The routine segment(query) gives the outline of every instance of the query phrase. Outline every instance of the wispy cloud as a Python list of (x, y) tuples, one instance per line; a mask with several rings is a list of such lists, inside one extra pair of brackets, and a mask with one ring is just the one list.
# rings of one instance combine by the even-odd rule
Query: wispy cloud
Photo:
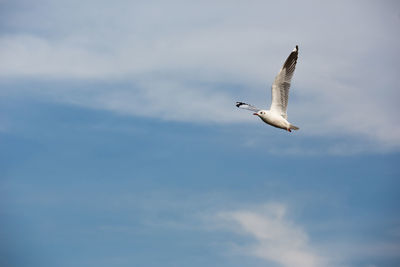
[[(213, 230), (234, 233), (247, 239), (238, 239), (232, 236), (230, 244), (232, 252), (236, 255), (246, 255), (258, 258), (268, 263), (274, 263), (284, 267), (295, 266), (319, 267), (342, 266), (377, 266), (381, 263), (396, 263), (399, 259), (400, 243), (395, 233), (384, 239), (379, 238), (373, 241), (366, 241), (365, 236), (361, 240), (354, 236), (354, 229), (347, 236), (342, 234), (326, 236), (326, 232), (332, 234), (332, 230), (338, 228), (334, 222), (323, 222), (304, 225), (293, 219), (287, 206), (278, 202), (266, 202), (265, 204), (259, 205), (245, 206), (238, 209), (233, 208), (215, 213), (209, 223)], [(322, 226), (325, 230), (322, 240), (320, 234), (313, 232), (318, 236), (313, 236), (310, 228), (319, 228)]]
[(255, 243), (242, 248), (246, 252), (259, 258), (277, 263), (283, 266), (305, 266), (309, 267), (316, 266), (324, 266), (323, 259), (309, 244), (307, 233), (300, 227), (286, 218), (285, 219), (286, 207), (281, 204), (267, 204), (261, 208), (254, 210), (239, 210), (219, 213), (217, 217), (220, 221), (224, 222), (226, 227), (235, 231), (240, 234), (251, 236)]

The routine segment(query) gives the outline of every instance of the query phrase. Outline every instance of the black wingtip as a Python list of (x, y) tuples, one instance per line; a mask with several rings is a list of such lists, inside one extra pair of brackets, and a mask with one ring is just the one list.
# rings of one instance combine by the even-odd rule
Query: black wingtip
[(241, 102), (236, 102), (236, 107), (238, 107), (238, 108), (245, 103)]

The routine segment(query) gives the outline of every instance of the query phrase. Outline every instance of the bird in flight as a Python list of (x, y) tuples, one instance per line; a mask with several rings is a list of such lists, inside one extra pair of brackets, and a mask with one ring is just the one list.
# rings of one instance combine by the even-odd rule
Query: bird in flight
[(269, 110), (260, 109), (251, 105), (241, 102), (236, 102), (236, 107), (245, 109), (256, 112), (252, 114), (258, 116), (261, 120), (270, 125), (291, 132), (291, 130), (298, 130), (299, 128), (291, 124), (287, 119), (287, 108), (289, 92), (291, 82), (295, 69), (298, 57), (298, 47), (297, 44), (295, 48), (289, 55), (276, 77), (272, 86), (272, 102)]

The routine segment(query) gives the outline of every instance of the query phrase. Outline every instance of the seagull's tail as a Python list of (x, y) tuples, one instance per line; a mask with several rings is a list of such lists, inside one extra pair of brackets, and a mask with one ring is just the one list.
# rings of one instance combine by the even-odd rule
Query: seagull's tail
[(295, 130), (299, 130), (299, 127), (295, 126), (291, 124), (290, 123), (290, 128), (288, 129)]

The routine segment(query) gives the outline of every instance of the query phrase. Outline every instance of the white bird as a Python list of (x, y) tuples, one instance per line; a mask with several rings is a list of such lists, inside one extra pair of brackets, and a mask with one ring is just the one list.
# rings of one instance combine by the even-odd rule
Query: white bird
[(257, 115), (261, 120), (270, 125), (279, 128), (289, 131), (294, 130), (300, 129), (287, 121), (287, 108), (289, 92), (292, 77), (294, 73), (298, 57), (298, 46), (296, 45), (295, 49), (291, 53), (286, 60), (283, 66), (280, 70), (273, 83), (271, 92), (272, 96), (272, 102), (269, 110), (264, 110), (242, 102), (236, 102), (236, 107), (254, 111), (253, 115)]

